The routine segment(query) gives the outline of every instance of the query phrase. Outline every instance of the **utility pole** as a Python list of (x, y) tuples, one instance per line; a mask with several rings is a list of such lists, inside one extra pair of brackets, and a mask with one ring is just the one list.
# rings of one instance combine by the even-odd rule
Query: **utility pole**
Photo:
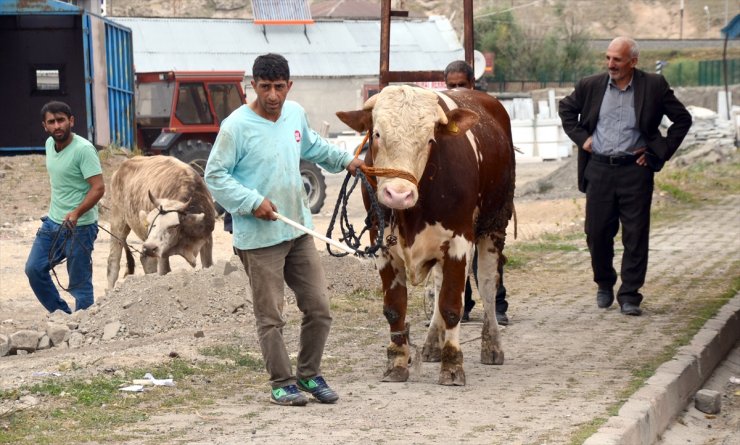
[(684, 7), (684, 0), (680, 0), (680, 28), (679, 39), (682, 40), (683, 38), (683, 27)]
[(728, 9), (728, 0), (725, 0), (725, 25), (726, 27), (729, 22)]

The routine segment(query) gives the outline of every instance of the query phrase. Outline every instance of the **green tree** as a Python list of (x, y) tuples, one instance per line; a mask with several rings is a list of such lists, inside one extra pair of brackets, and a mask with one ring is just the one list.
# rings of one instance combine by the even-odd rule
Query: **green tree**
[(494, 76), (496, 80), (506, 80), (573, 81), (595, 71), (594, 58), (588, 46), (588, 36), (562, 8), (556, 8), (555, 12), (561, 19), (558, 26), (547, 29), (535, 26), (531, 26), (525, 29), (520, 26), (510, 11), (489, 15), (484, 14), (475, 22), (475, 40), (479, 50), (495, 52)]

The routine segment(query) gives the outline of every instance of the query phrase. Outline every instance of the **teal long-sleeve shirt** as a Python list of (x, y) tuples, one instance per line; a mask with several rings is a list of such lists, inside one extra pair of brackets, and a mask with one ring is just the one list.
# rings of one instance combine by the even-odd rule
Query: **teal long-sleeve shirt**
[(316, 163), (332, 173), (340, 172), (353, 160), (351, 154), (324, 140), (309, 126), (304, 109), (296, 102), (286, 101), (276, 122), (262, 118), (244, 104), (222, 122), (205, 170), (205, 182), (218, 203), (233, 215), (233, 244), (237, 249), (246, 250), (271, 246), (302, 236), (302, 232), (281, 221), (266, 221), (254, 217), (251, 212), (257, 208), (266, 196), (274, 203), (279, 213), (309, 228), (313, 228), (312, 220), (307, 197), (300, 173), (300, 160), (304, 159)]

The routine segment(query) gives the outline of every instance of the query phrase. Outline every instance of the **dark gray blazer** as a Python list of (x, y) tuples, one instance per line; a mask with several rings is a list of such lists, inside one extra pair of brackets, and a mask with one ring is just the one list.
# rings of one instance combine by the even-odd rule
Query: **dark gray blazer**
[[(632, 83), (634, 91), (636, 118), (641, 132), (647, 144), (646, 158), (650, 168), (658, 172), (676, 151), (690, 128), (692, 121), (691, 115), (677, 98), (662, 75), (647, 73), (635, 68)], [(578, 147), (578, 186), (581, 193), (586, 191), (586, 182), (583, 174), (591, 154), (583, 150), (582, 146), (595, 129), (609, 76), (607, 72), (580, 79), (573, 92), (559, 102), (559, 114), (565, 132)], [(664, 138), (658, 128), (664, 115), (673, 122)]]

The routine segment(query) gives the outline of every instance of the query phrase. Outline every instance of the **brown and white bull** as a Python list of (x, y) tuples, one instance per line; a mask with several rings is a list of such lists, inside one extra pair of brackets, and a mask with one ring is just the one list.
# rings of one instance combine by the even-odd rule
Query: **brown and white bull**
[(432, 271), (437, 285), (434, 313), (422, 351), (424, 361), (441, 361), (439, 383), (445, 385), (465, 385), (465, 378), (459, 336), (465, 283), (471, 262), (474, 244), (478, 246), (480, 287), (485, 309), (481, 347), (481, 362), (485, 364), (503, 364), (504, 356), (499, 339), (494, 298), (505, 259), (503, 251), (507, 226), (513, 212), (515, 166), (509, 116), (498, 100), (484, 93), (470, 90), (456, 90), (438, 93), (410, 86), (388, 86), (367, 101), (362, 111), (338, 112), (338, 117), (356, 131), (371, 131), (371, 149), (365, 160), (377, 175), (377, 200), (387, 209), (385, 222), (386, 248), (376, 261), (384, 293), (384, 314), (390, 324), (391, 341), (387, 349), (388, 364), (384, 381), (404, 381), (408, 380), (409, 344), (407, 323), (407, 284), (420, 285)]
[[(119, 275), (121, 255), (123, 246), (117, 239), (125, 240), (131, 230), (143, 241), (141, 260), (145, 273), (159, 272), (162, 276), (170, 271), (169, 256), (180, 255), (194, 268), (199, 252), (203, 268), (212, 266), (213, 233), (216, 213), (212, 198), (203, 180), (189, 165), (169, 156), (154, 156), (149, 157), (134, 157), (123, 162), (112, 178), (109, 199), (111, 206), (110, 222), (112, 236), (107, 271), (108, 287), (112, 289)], [(126, 275), (134, 272), (130, 263)]]

